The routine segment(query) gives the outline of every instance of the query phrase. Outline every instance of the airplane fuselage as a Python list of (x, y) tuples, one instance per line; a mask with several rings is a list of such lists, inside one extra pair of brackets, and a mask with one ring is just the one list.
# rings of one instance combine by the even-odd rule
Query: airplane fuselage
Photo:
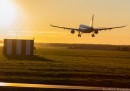
[(79, 28), (80, 32), (85, 33), (89, 33), (93, 32), (93, 27), (92, 27), (85, 25), (81, 24), (80, 26), (79, 24)]

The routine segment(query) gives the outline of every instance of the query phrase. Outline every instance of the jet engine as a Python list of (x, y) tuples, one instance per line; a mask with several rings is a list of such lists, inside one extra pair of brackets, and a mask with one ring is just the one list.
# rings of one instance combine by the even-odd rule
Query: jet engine
[(72, 29), (71, 32), (73, 34), (76, 32)]
[(96, 34), (98, 34), (98, 30), (97, 30), (93, 32)]

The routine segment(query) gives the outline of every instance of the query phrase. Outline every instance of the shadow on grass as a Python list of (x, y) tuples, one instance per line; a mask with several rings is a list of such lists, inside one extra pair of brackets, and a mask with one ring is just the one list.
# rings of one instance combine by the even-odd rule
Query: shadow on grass
[(42, 57), (37, 55), (32, 55), (34, 56), (4, 56), (9, 60), (30, 60), (33, 61), (31, 60), (36, 61), (48, 61), (52, 62), (53, 60)]

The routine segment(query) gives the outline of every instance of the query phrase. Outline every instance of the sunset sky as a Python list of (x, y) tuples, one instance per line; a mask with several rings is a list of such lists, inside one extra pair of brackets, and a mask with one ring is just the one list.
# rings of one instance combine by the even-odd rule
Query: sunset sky
[[(103, 44), (130, 45), (130, 0), (0, 0), (0, 39), (7, 38), (25, 38), (29, 39), (35, 37), (35, 42), (50, 43), (72, 43), (99, 44)], [(76, 28), (78, 28), (80, 24), (84, 24), (89, 25), (93, 14), (95, 15), (94, 23), (94, 27), (110, 27), (126, 25), (127, 23), (127, 27), (120, 29), (116, 29), (108, 31), (102, 31), (94, 38), (91, 37), (91, 34), (83, 34), (81, 38), (78, 38), (77, 35), (79, 33), (72, 34), (67, 30), (59, 29), (51, 27), (50, 28), (50, 24), (61, 26)]]

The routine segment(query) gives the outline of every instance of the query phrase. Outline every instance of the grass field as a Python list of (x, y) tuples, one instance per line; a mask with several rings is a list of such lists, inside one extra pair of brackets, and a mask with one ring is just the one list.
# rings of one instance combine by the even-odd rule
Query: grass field
[(66, 47), (55, 47), (43, 46), (43, 48), (39, 48), (38, 47), (37, 52), (40, 56), (39, 58), (23, 59), (25, 58), (18, 59), (20, 58), (7, 58), (3, 56), (2, 52), (2, 48), (0, 48), (0, 81), (9, 82), (39, 83), (48, 84), (62, 84), (71, 85), (98, 86), (119, 87), (130, 87), (130, 52), (118, 51), (90, 50), (70, 49)]

